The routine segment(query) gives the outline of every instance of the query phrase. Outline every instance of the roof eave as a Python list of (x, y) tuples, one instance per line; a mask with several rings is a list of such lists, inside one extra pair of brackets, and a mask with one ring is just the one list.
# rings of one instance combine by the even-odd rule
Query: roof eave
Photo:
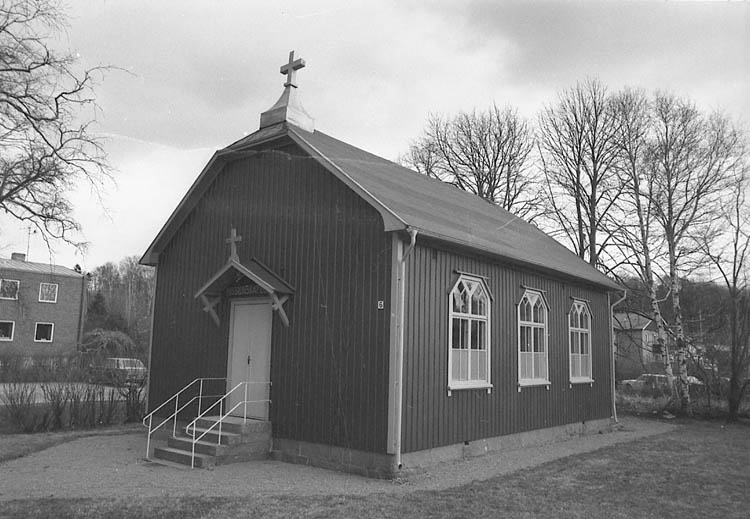
[(596, 271), (603, 279), (597, 280), (583, 277), (553, 269), (547, 266), (525, 259), (506, 254), (500, 254), (478, 246), (470, 242), (458, 240), (452, 237), (445, 236), (432, 232), (419, 229), (419, 235), (450, 244), (463, 248), (470, 249), (485, 255), (499, 258), (513, 264), (526, 267), (530, 267), (536, 270), (551, 274), (581, 281), (612, 291), (622, 292), (624, 288), (608, 278), (601, 273)]

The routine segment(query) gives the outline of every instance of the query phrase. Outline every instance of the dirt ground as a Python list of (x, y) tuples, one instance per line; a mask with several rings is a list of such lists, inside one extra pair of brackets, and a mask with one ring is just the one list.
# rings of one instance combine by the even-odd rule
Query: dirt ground
[[(157, 464), (144, 459), (146, 439), (144, 432), (115, 435), (100, 435), (81, 438), (12, 460), (0, 463), (0, 500), (52, 497), (57, 498), (155, 497), (162, 496), (222, 496), (241, 497), (251, 495), (363, 495), (375, 493), (398, 493), (449, 488), (534, 466), (556, 459), (595, 450), (611, 445), (671, 431), (675, 426), (660, 421), (623, 417), (618, 431), (605, 434), (596, 434), (547, 445), (491, 454), (468, 460), (435, 465), (426, 472), (401, 481), (376, 480), (310, 467), (269, 460), (223, 465), (211, 470), (193, 470)], [(9, 441), (10, 436), (0, 436), (0, 442)]]

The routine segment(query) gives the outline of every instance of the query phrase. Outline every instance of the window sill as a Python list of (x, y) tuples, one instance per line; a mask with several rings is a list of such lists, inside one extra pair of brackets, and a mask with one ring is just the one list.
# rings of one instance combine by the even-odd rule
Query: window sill
[(589, 387), (593, 387), (593, 382), (594, 384), (595, 380), (591, 378), (571, 378), (569, 382), (570, 382), (570, 386), (568, 387), (572, 388), (574, 384), (576, 385), (583, 384), (587, 384), (591, 386)]
[(488, 395), (490, 394), (493, 387), (493, 385), (485, 382), (469, 384), (458, 384), (454, 383), (448, 385), (448, 396), (452, 396), (452, 391), (459, 390), (484, 389), (486, 389)]
[(522, 380), (518, 382), (518, 392), (521, 392), (522, 388), (527, 387), (546, 387), (546, 390), (550, 390), (551, 382), (547, 380)]

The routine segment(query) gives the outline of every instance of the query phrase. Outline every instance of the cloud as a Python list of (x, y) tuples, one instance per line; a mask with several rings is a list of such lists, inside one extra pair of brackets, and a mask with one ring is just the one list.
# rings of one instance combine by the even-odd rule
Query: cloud
[[(448, 114), (496, 104), (514, 106), (531, 118), (544, 103), (553, 101), (557, 92), (588, 76), (597, 76), (613, 90), (627, 84), (651, 90), (662, 87), (693, 98), (704, 108), (722, 107), (750, 121), (750, 3), (711, 4), (663, 2), (456, 2), (321, 0), (314, 2), (281, 0), (208, 2), (191, 0), (83, 0), (72, 2), (68, 43), (88, 66), (111, 64), (128, 71), (111, 71), (96, 91), (103, 110), (100, 131), (122, 136), (107, 146), (119, 170), (119, 187), (109, 194), (110, 219), (81, 196), (80, 216), (93, 250), (86, 259), (96, 267), (101, 258), (116, 260), (126, 254), (141, 254), (211, 154), (207, 151), (222, 147), (257, 129), (260, 113), (269, 108), (283, 91), (279, 68), (293, 48), (309, 65), (300, 75), (300, 98), (321, 131), (388, 158), (396, 158), (421, 131), (429, 112)], [(24, 233), (17, 243), (26, 246)]]
[(461, 35), (465, 42), (486, 46), (498, 46), (499, 52), (508, 52), (502, 78), (512, 85), (537, 84), (553, 86), (555, 90), (572, 84), (588, 75), (598, 76), (612, 87), (628, 84), (649, 88), (668, 87), (687, 91), (700, 90), (702, 83), (714, 82), (718, 79), (729, 82), (750, 80), (750, 5), (746, 3), (716, 4), (695, 3), (591, 2), (484, 2), (465, 4), (444, 3), (438, 8), (415, 3), (410, 7), (421, 12), (442, 12), (441, 23), (446, 30)]

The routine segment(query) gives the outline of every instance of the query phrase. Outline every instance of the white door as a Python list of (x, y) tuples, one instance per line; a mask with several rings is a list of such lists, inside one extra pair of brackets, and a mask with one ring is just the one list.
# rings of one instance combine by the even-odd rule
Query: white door
[(227, 375), (227, 392), (244, 381), (249, 384), (238, 387), (229, 397), (226, 411), (232, 410), (231, 414), (237, 416), (245, 416), (264, 420), (268, 420), (268, 400), (270, 393), (270, 355), (272, 310), (269, 300), (234, 300), (231, 305), (228, 366)]

